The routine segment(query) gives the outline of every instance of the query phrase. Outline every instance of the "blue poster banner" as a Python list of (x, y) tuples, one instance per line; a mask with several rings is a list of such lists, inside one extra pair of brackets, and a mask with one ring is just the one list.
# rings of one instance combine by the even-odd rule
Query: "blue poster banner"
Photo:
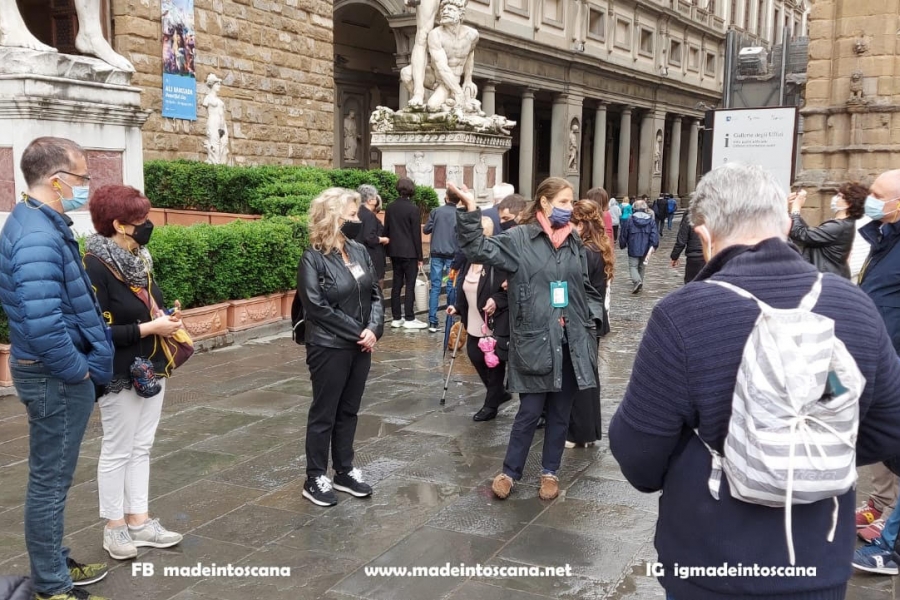
[(163, 70), (162, 117), (197, 121), (195, 62), (194, 0), (162, 0), (161, 5), (162, 16)]

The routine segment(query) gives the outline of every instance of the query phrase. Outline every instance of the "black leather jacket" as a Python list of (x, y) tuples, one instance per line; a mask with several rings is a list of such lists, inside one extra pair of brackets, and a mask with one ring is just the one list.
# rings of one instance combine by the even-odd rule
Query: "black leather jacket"
[(792, 228), (790, 234), (791, 239), (802, 247), (802, 255), (822, 273), (833, 273), (850, 280), (850, 269), (847, 261), (856, 235), (855, 221), (849, 218), (827, 220), (817, 227), (809, 227), (805, 221), (798, 215), (792, 215)]
[(305, 249), (298, 268), (298, 289), (303, 306), (306, 322), (306, 344), (341, 349), (362, 349), (358, 344), (362, 330), (369, 329), (380, 339), (383, 333), (383, 323), (384, 311), (382, 294), (369, 253), (363, 246), (354, 241), (346, 241), (346, 250), (352, 262), (361, 266), (363, 273), (361, 277), (355, 277), (344, 263), (341, 253), (336, 250), (327, 255), (312, 248)]

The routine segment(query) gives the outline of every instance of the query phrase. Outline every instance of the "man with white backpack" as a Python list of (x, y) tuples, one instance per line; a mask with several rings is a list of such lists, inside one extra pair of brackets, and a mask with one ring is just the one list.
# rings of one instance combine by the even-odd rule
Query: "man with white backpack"
[(850, 576), (855, 534), (855, 467), (900, 455), (900, 365), (877, 309), (867, 296), (845, 279), (819, 273), (786, 243), (790, 225), (785, 192), (771, 175), (758, 168), (729, 163), (705, 175), (692, 199), (689, 214), (709, 262), (695, 280), (657, 303), (634, 362), (633, 377), (609, 429), (610, 448), (629, 482), (643, 492), (662, 491), (655, 541), (663, 571), (659, 578), (670, 600), (776, 599), (843, 600)]

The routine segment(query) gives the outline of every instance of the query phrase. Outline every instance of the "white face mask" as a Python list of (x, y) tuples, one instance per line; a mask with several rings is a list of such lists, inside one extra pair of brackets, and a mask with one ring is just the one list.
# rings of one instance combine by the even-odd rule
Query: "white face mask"
[(845, 209), (839, 206), (838, 204), (842, 198), (839, 194), (832, 197), (830, 204), (831, 211), (835, 213)]

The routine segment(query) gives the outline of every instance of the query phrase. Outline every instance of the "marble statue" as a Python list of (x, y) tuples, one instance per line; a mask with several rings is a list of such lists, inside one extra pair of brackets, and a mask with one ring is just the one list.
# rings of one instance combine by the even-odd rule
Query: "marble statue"
[(426, 70), (428, 63), (428, 37), (434, 27), (440, 0), (405, 0), (408, 7), (416, 6), (416, 35), (410, 59), (408, 70), (410, 92), (411, 96), (408, 105), (417, 108), (424, 108)]
[(358, 146), (358, 140), (359, 138), (357, 124), (357, 118), (355, 114), (355, 110), (351, 109), (344, 118), (343, 125), (343, 138), (344, 160), (352, 162), (357, 160)]
[(207, 121), (206, 132), (207, 140), (203, 143), (208, 155), (206, 162), (210, 164), (228, 164), (228, 138), (227, 125), (225, 119), (225, 107), (224, 102), (218, 95), (222, 81), (216, 74), (209, 74), (206, 83), (209, 91), (203, 100), (202, 104), (207, 110)]
[(569, 134), (567, 164), (567, 169), (572, 172), (578, 172), (579, 139), (579, 127), (577, 121), (573, 121)]
[(407, 166), (407, 175), (418, 185), (433, 185), (431, 174), (434, 168), (424, 160), (425, 156), (424, 152), (418, 151), (414, 153), (414, 159), (412, 163)]
[(489, 169), (486, 163), (485, 155), (482, 154), (479, 158), (479, 162), (474, 166), (476, 198), (487, 198), (489, 190), (487, 186), (487, 177)]
[[(101, 0), (74, 0), (78, 21), (78, 33), (74, 44), (80, 52), (97, 57), (117, 69), (131, 73), (135, 71), (134, 67), (126, 58), (115, 52), (103, 36), (101, 24)], [(19, 11), (16, 0), (0, 0), (0, 46), (17, 47), (44, 52), (57, 52), (54, 48), (40, 42), (34, 35), (29, 32)]]
[[(431, 89), (433, 93), (424, 105), (428, 111), (435, 112), (457, 108), (469, 113), (478, 113), (481, 105), (477, 100), (477, 88), (472, 79), (474, 68), (474, 52), (479, 36), (477, 30), (462, 23), (465, 14), (466, 0), (441, 0), (439, 25), (427, 32), (427, 51), (429, 59), (424, 70), (424, 76), (420, 81), (412, 63), (401, 70), (401, 79), (411, 94), (409, 108), (421, 108), (422, 102), (417, 92), (426, 88)], [(427, 10), (421, 4), (418, 9), (422, 15)], [(421, 28), (417, 33), (417, 41), (421, 32)], [(420, 63), (416, 63), (416, 68), (421, 67)], [(414, 47), (414, 55), (419, 48)]]
[(654, 173), (657, 174), (661, 173), (661, 162), (662, 140), (662, 134), (658, 132), (656, 138), (655, 148), (654, 155)]

